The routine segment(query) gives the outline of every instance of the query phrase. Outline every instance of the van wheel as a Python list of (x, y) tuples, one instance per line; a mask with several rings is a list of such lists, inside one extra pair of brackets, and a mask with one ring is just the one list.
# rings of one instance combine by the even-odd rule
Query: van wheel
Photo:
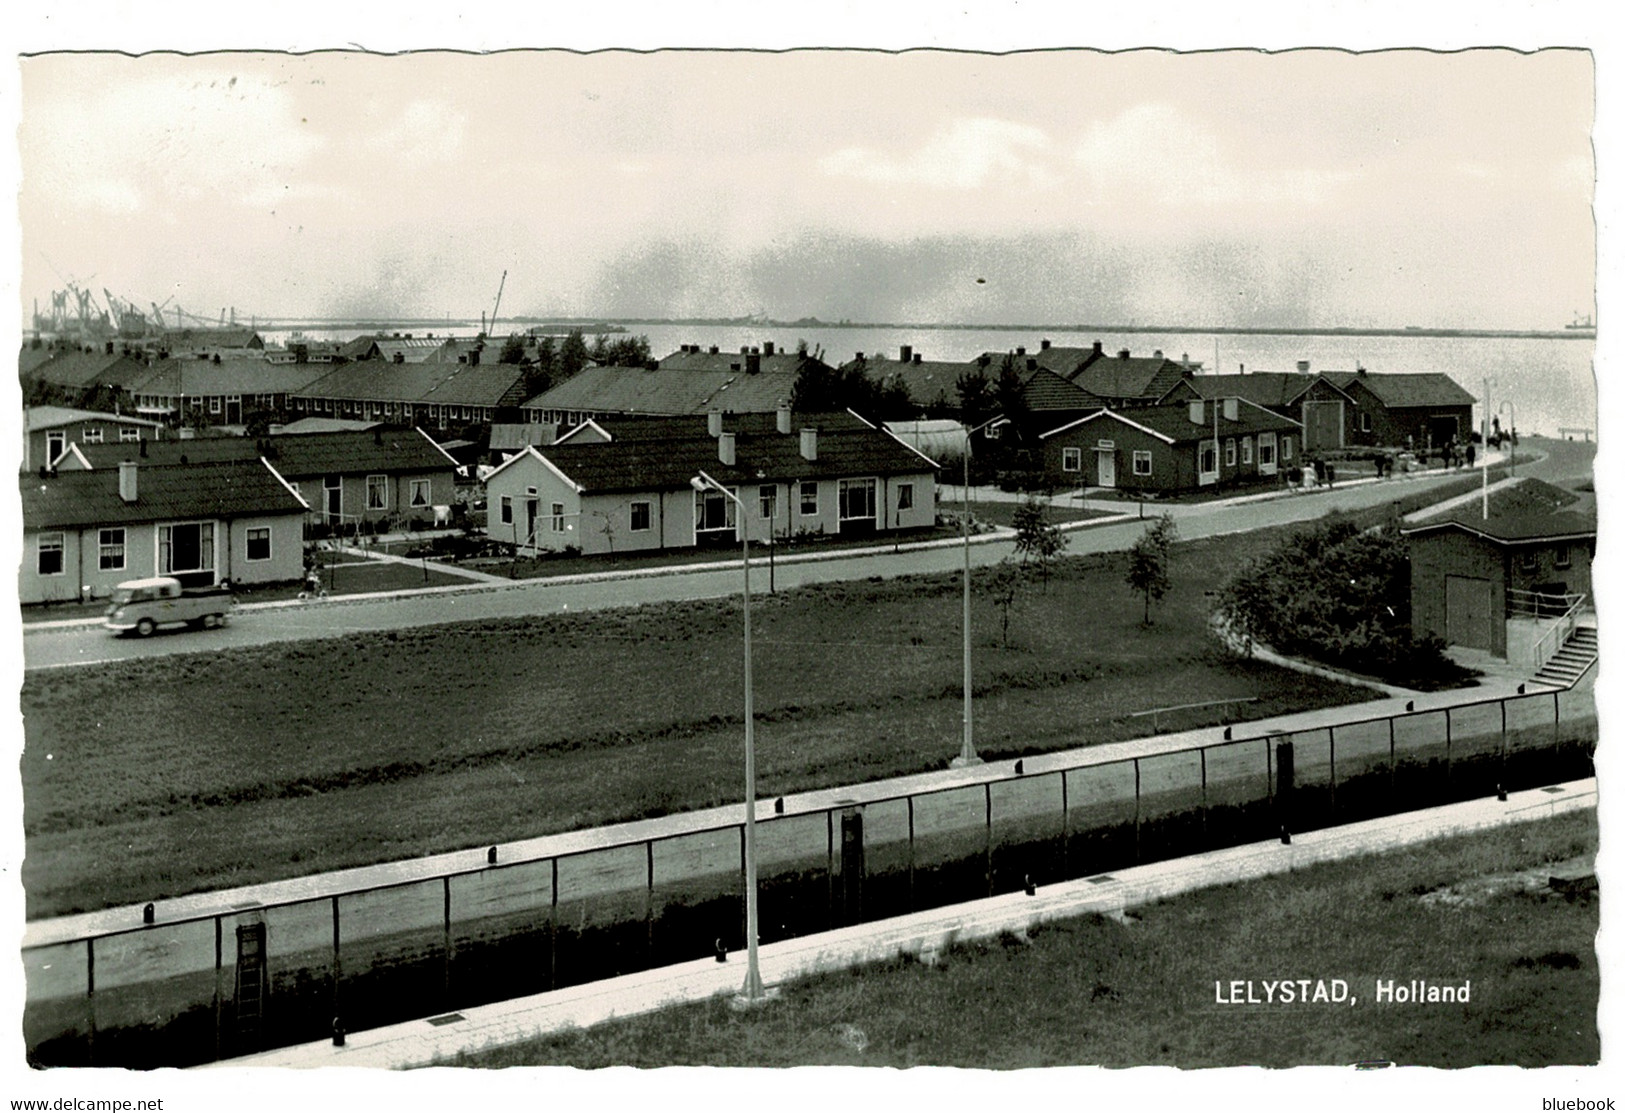
[(219, 625), (219, 616), (215, 614), (207, 614), (202, 617), (201, 624), (204, 629), (211, 629)]
[(141, 637), (147, 637), (153, 634), (156, 629), (156, 624), (151, 618), (144, 618), (139, 620), (135, 628), (136, 634)]

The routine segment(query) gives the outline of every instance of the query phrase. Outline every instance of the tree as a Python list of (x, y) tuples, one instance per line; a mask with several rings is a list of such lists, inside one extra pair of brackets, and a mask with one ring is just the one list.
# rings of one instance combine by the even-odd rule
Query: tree
[(498, 363), (513, 365), (525, 363), (526, 346), (524, 339), (519, 333), (515, 332), (509, 335), (502, 346), (498, 359)]
[(571, 378), (584, 368), (589, 361), (590, 354), (580, 329), (571, 329), (560, 346), (554, 380), (555, 385)]
[(967, 428), (973, 428), (982, 423), (995, 412), (992, 385), (984, 371), (979, 368), (962, 374), (955, 381), (961, 420)]
[(1008, 636), (1011, 614), (1018, 592), (1022, 575), (1022, 566), (1006, 558), (989, 569), (987, 595), (999, 609), (1001, 618), (1001, 645), (1008, 649)]
[(1015, 554), (1024, 562), (1031, 560), (1037, 563), (1046, 588), (1051, 563), (1064, 548), (1064, 541), (1059, 525), (1048, 520), (1045, 505), (1037, 499), (1029, 497), (1019, 504), (1013, 515), (1013, 523), (1016, 531)]
[(1161, 601), (1171, 585), (1168, 569), (1171, 547), (1177, 539), (1177, 527), (1171, 515), (1166, 512), (1148, 526), (1130, 550), (1126, 581), (1132, 589), (1142, 594), (1144, 601), (1144, 625), (1151, 625), (1150, 607), (1153, 600)]

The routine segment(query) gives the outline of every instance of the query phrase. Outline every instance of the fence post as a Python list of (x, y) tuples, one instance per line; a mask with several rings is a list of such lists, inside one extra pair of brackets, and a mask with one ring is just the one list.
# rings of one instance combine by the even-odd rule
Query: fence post
[(985, 810), (985, 832), (984, 865), (986, 880), (987, 895), (991, 897), (994, 889), (993, 870), (993, 844), (991, 782), (984, 782)]
[(1291, 829), (1295, 827), (1293, 809), (1295, 770), (1294, 745), (1289, 736), (1281, 736), (1274, 746), (1276, 770), (1275, 814), (1279, 824), (1281, 842), (1287, 845), (1291, 840)]
[(1062, 813), (1061, 834), (1062, 856), (1062, 876), (1070, 879), (1072, 875), (1070, 863), (1070, 841), (1071, 837), (1069, 803), (1068, 776), (1069, 770), (1062, 769), (1061, 774), (1061, 795)]
[(1453, 756), (1452, 745), (1453, 723), (1452, 708), (1445, 707), (1445, 716), (1446, 736), (1445, 740), (1446, 748), (1446, 764), (1445, 775), (1446, 799), (1450, 799), (1450, 791), (1453, 786)]
[(1396, 742), (1395, 717), (1389, 716), (1388, 722), (1390, 741), (1389, 782), (1389, 797), (1388, 814), (1393, 814), (1397, 805), (1397, 780), (1396, 765), (1397, 757)]
[(451, 984), (452, 948), (451, 919), (452, 898), (451, 893), (451, 874), (443, 876), (443, 986), (444, 1008), (451, 1008), (452, 995)]
[(332, 975), (332, 1012), (335, 1019), (340, 1016), (340, 985), (342, 977), (342, 970), (340, 949), (341, 935), (339, 898), (336, 894), (331, 898), (332, 918), (332, 946), (333, 952)]
[(645, 896), (645, 914), (647, 929), (646, 936), (646, 951), (647, 961), (653, 962), (655, 953), (654, 940), (654, 887), (655, 883), (654, 872), (653, 839), (645, 840), (647, 869), (647, 884)]
[(1335, 758), (1335, 726), (1330, 724), (1327, 728), (1328, 738), (1329, 780), (1330, 810), (1334, 821), (1337, 815), (1336, 807), (1336, 794), (1337, 780)]
[(558, 859), (555, 855), (550, 861), (551, 870), (550, 901), (548, 920), (548, 936), (549, 976), (548, 981), (549, 989), (557, 989), (557, 930), (559, 895), (559, 876)]
[(218, 915), (214, 917), (215, 941), (214, 998), (214, 1025), (215, 1047), (214, 1058), (217, 1062), (221, 1057), (222, 1049), (223, 999), (223, 931), (222, 918)]
[(1506, 700), (1502, 698), (1499, 702), (1501, 717), (1500, 739), (1499, 784), (1502, 790), (1506, 789), (1508, 748), (1507, 711)]
[(1134, 859), (1137, 864), (1141, 859), (1141, 820), (1142, 812), (1141, 789), (1141, 775), (1140, 762), (1138, 758), (1134, 758), (1133, 763), (1135, 786), (1134, 843)]
[(911, 911), (915, 910), (915, 833), (914, 810), (914, 796), (911, 792), (906, 798), (908, 821), (908, 863), (907, 886), (907, 906)]
[(1206, 761), (1207, 747), (1201, 747), (1199, 751), (1201, 779), (1201, 821), (1202, 845), (1208, 848), (1208, 787)]
[(95, 1065), (95, 1041), (97, 1030), (97, 1022), (95, 992), (95, 964), (94, 937), (90, 936), (86, 938), (87, 956), (87, 991), (86, 995), (87, 1011), (87, 1059), (90, 1065)]

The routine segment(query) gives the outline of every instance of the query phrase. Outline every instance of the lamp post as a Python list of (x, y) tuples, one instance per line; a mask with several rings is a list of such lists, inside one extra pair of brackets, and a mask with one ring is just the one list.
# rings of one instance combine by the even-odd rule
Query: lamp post
[(754, 759), (754, 730), (748, 537), (748, 513), (740, 498), (702, 470), (689, 483), (697, 493), (711, 488), (731, 500), (737, 508), (742, 545), (744, 636), (744, 693), (745, 743), (745, 862), (747, 971), (741, 994), (743, 1005), (754, 1005), (766, 998), (760, 974), (758, 948), (757, 869), (755, 842), (756, 793)]
[(995, 417), (973, 428), (966, 427), (962, 457), (964, 503), (962, 519), (964, 565), (963, 570), (963, 682), (962, 745), (960, 753), (950, 761), (950, 767), (962, 767), (981, 763), (973, 744), (971, 638), (971, 585), (969, 487), (969, 461), (971, 449), (971, 436), (999, 419)]

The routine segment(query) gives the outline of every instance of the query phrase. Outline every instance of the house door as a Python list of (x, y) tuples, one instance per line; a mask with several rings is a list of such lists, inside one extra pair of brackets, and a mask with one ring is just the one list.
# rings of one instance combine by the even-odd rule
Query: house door
[(1446, 640), (1449, 644), (1488, 652), (1492, 650), (1491, 582), (1486, 579), (1458, 576), (1446, 576)]
[(333, 474), (324, 478), (324, 506), (326, 516), (329, 522), (341, 520), (342, 512), (342, 478)]
[(1318, 401), (1304, 401), (1302, 407), (1304, 430), (1304, 448), (1308, 450), (1319, 450), (1343, 447), (1344, 417), (1342, 400)]
[(536, 526), (539, 510), (539, 499), (526, 499), (526, 531), (527, 543), (534, 546), (536, 542)]
[(1436, 446), (1442, 446), (1454, 440), (1461, 431), (1459, 419), (1454, 415), (1430, 415), (1427, 420), (1427, 424), (1431, 445)]
[(1116, 488), (1115, 449), (1097, 449), (1098, 485), (1103, 488)]

